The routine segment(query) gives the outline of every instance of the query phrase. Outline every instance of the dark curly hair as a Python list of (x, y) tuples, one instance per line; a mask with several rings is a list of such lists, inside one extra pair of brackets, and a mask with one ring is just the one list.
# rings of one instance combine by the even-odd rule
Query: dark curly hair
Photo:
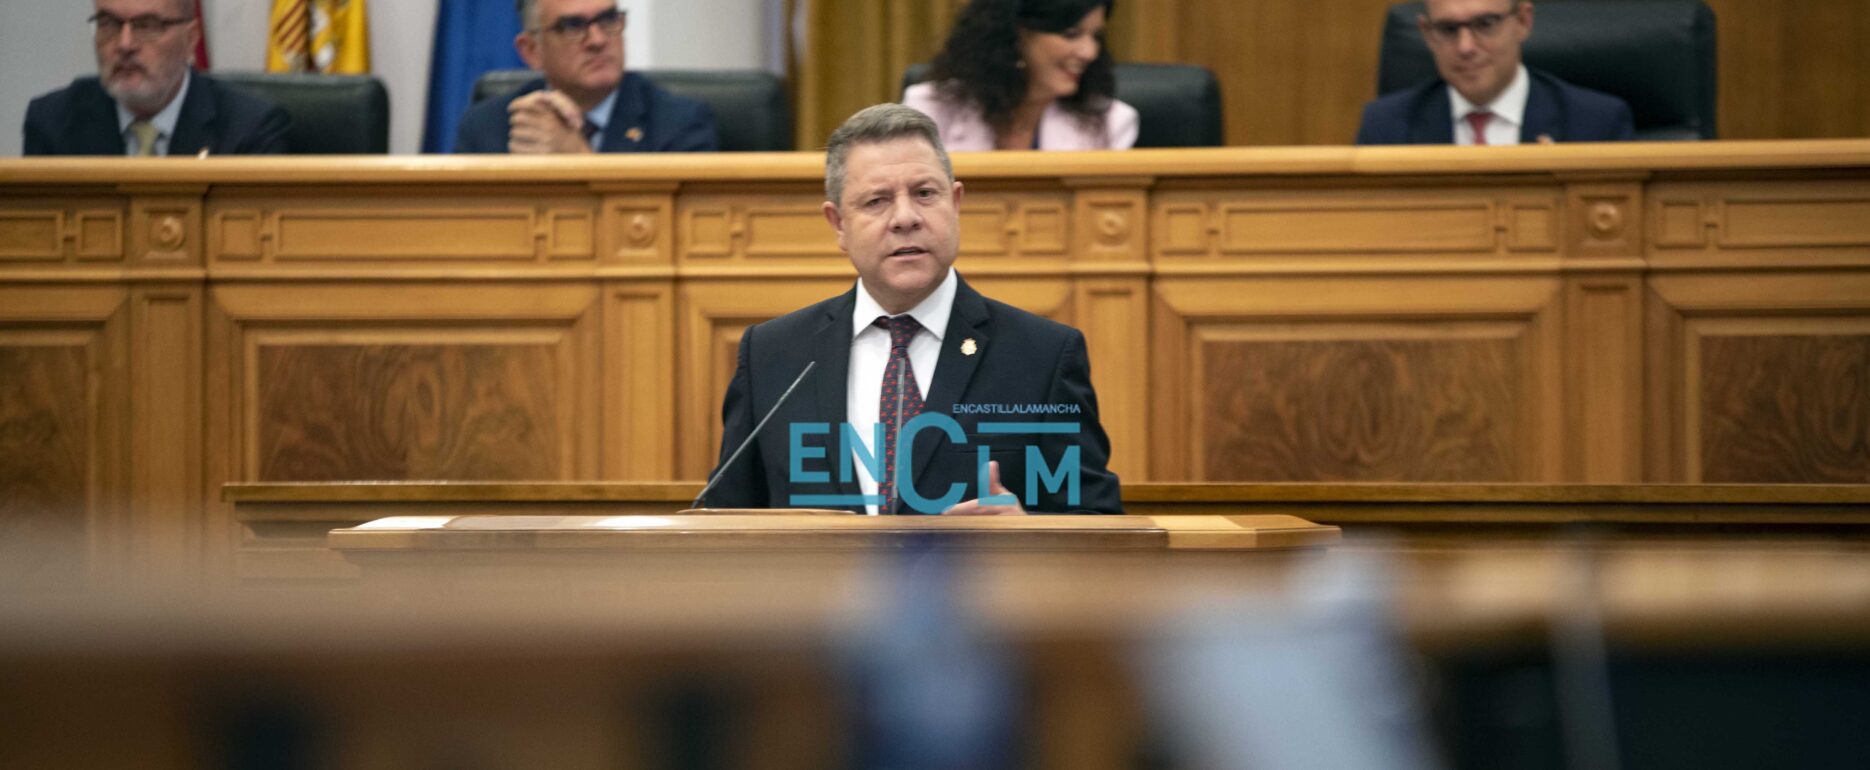
[[(1018, 48), (1020, 28), (1057, 34), (1072, 27), (1093, 10), (1102, 7), (1108, 20), (1115, 0), (973, 0), (959, 13), (941, 52), (932, 60), (928, 76), (944, 99), (978, 107), (985, 121), (998, 132), (1009, 128), (1014, 111), (1028, 95), (1028, 82)], [(1058, 101), (1065, 109), (1089, 125), (1098, 123), (1115, 95), (1114, 62), (1100, 32), (1098, 57), (1083, 71), (1077, 92)]]

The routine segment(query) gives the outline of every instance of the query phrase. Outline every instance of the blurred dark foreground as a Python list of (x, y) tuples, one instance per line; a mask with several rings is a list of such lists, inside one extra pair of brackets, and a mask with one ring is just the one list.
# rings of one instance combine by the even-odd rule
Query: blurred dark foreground
[(1117, 559), (964, 554), (935, 543), (858, 557), (799, 557), (766, 564), (696, 553), (644, 570), (536, 580), (433, 576), (404, 590), (385, 583), (326, 590), (224, 591), (183, 584), (105, 584), (0, 573), (0, 767), (117, 768), (1237, 768), (1673, 768), (1870, 767), (1870, 560), (1857, 544), (1796, 542), (1748, 547), (1560, 542), (1442, 550), (1357, 540), (1329, 552), (1150, 567)]

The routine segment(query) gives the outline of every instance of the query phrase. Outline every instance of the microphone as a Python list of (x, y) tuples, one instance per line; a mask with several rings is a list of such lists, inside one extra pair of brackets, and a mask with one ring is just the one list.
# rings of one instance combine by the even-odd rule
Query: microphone
[(718, 484), (725, 471), (753, 442), (765, 426), (815, 367), (815, 361), (810, 361), (743, 441), (720, 467), (698, 495), (691, 508), (702, 508), (705, 495)]

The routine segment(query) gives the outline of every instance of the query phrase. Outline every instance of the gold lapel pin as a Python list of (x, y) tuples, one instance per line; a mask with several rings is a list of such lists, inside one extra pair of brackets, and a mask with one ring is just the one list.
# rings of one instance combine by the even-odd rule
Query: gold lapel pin
[(972, 338), (966, 338), (962, 343), (960, 347), (961, 353), (965, 356), (973, 356), (979, 349), (976, 341)]
[(633, 142), (641, 141), (644, 133), (640, 127), (631, 127), (626, 132), (625, 137)]

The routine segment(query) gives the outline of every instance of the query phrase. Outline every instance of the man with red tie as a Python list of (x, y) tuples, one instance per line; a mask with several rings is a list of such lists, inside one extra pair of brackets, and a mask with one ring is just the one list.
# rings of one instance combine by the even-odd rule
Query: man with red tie
[[(913, 108), (888, 103), (860, 111), (832, 134), (827, 149), (825, 216), (858, 275), (853, 288), (836, 297), (747, 329), (740, 340), (737, 367), (724, 399), (721, 458), (704, 504), (720, 507), (835, 507), (868, 514), (1121, 513), (1118, 478), (1106, 468), (1110, 445), (1099, 421), (1084, 337), (1078, 330), (979, 295), (952, 267), (959, 249), (959, 206), (963, 195), (933, 121)], [(731, 457), (770, 412), (774, 416), (739, 458)], [(814, 368), (789, 400), (780, 399), (808, 364)]]
[(1634, 135), (1630, 108), (1614, 96), (1574, 86), (1521, 63), (1521, 47), (1533, 29), (1533, 4), (1527, 0), (1428, 0), (1416, 22), (1435, 60), (1440, 78), (1380, 97), (1366, 105), (1357, 139), (1359, 145), (1402, 144), (1504, 145), (1526, 143), (1629, 140)]

